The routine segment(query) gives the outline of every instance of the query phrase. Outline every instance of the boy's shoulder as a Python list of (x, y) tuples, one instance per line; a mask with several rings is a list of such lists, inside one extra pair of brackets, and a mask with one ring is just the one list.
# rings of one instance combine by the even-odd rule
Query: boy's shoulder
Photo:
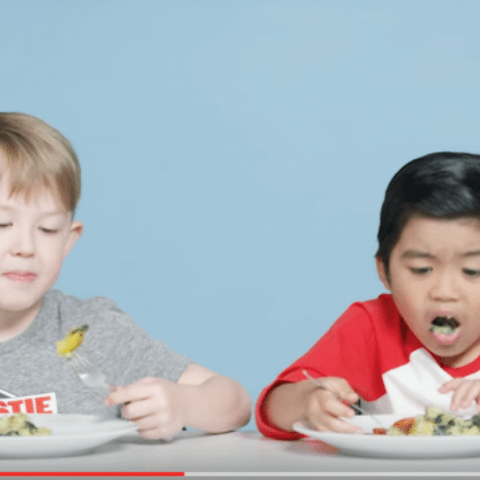
[(107, 297), (102, 296), (98, 296), (87, 299), (85, 299), (72, 295), (67, 294), (60, 290), (50, 290), (45, 296), (48, 302), (54, 303), (61, 307), (70, 308), (79, 308), (83, 310), (104, 308), (107, 309), (118, 309), (116, 302)]
[(379, 294), (378, 298), (362, 301), (358, 301), (351, 304), (337, 320), (332, 326), (335, 330), (338, 328), (347, 328), (348, 330), (359, 331), (361, 330), (368, 331), (372, 328), (376, 329), (385, 327), (389, 329), (396, 328), (400, 328), (401, 324), (401, 318), (397, 308), (394, 302), (391, 294)]
[(67, 294), (59, 290), (50, 290), (45, 296), (45, 306), (50, 315), (53, 314), (58, 317), (63, 329), (76, 328), (82, 325), (86, 324), (91, 328), (104, 330), (112, 328), (112, 326), (127, 328), (132, 327), (135, 323), (126, 313), (119, 309), (116, 303), (111, 298), (99, 296), (86, 299), (80, 298), (76, 296)]
[(383, 293), (376, 298), (363, 301), (358, 301), (351, 304), (348, 310), (363, 310), (371, 316), (382, 316), (382, 317), (386, 315), (390, 316), (399, 312), (394, 302), (392, 295), (390, 294)]
[(369, 299), (364, 301), (355, 302), (354, 305), (360, 305), (368, 309), (376, 310), (381, 309), (379, 310), (388, 309), (396, 309), (396, 307), (392, 295), (389, 293), (382, 293), (377, 297), (373, 299)]
[(367, 345), (370, 352), (377, 352), (378, 350), (393, 349), (406, 343), (413, 349), (419, 348), (418, 342), (406, 327), (391, 294), (381, 294), (377, 298), (353, 303), (344, 312), (332, 325), (323, 336), (319, 342), (328, 344), (333, 339), (333, 344), (337, 348), (339, 344), (362, 349)]

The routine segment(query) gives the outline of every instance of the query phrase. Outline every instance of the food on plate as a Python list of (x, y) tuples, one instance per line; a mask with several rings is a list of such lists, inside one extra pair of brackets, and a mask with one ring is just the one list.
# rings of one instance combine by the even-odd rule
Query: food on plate
[(6, 415), (0, 418), (0, 436), (47, 436), (51, 435), (51, 429), (44, 427), (36, 427), (25, 413), (17, 413), (10, 416)]
[(480, 415), (475, 415), (468, 420), (457, 417), (453, 414), (444, 410), (439, 407), (432, 406), (427, 408), (425, 414), (414, 417), (408, 417), (400, 419), (387, 429), (377, 428), (373, 428), (373, 433), (379, 435), (386, 435), (401, 436), (406, 435), (429, 436), (456, 435), (467, 436), (480, 435)]
[(76, 328), (71, 329), (64, 340), (57, 341), (56, 345), (58, 354), (62, 357), (66, 358), (70, 358), (75, 350), (83, 343), (85, 332), (90, 328), (86, 325)]

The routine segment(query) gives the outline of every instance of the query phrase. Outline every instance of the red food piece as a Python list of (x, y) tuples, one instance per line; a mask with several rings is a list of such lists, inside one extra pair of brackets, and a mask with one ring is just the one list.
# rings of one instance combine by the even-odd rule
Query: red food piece
[(388, 430), (384, 428), (374, 428), (373, 430), (373, 434), (380, 435), (387, 435)]
[(408, 417), (399, 420), (392, 425), (397, 428), (405, 434), (408, 435), (410, 432), (413, 426), (415, 421), (415, 417)]

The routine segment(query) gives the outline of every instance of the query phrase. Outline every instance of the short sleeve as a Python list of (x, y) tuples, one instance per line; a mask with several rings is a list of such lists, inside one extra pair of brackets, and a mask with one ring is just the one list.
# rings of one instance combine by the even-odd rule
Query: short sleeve
[(108, 377), (111, 385), (126, 385), (147, 377), (159, 377), (176, 383), (184, 371), (193, 362), (185, 356), (172, 350), (161, 339), (153, 339), (128, 315), (118, 308), (115, 302), (105, 297), (95, 297), (89, 302), (81, 322), (89, 324), (89, 329), (82, 347), (88, 357), (95, 361)]
[(312, 377), (324, 377), (328, 376), (344, 378), (348, 381), (354, 390), (362, 397), (374, 388), (376, 391), (383, 388), (381, 377), (378, 373), (377, 352), (376, 341), (371, 318), (367, 311), (358, 304), (353, 304), (312, 347), (309, 351), (280, 373), (272, 383), (263, 389), (258, 399), (255, 412), (257, 426), (260, 432), (266, 436), (278, 439), (292, 440), (302, 438), (303, 435), (279, 429), (269, 421), (265, 405), (266, 398), (272, 390), (283, 383), (307, 380), (303, 373), (304, 368)]

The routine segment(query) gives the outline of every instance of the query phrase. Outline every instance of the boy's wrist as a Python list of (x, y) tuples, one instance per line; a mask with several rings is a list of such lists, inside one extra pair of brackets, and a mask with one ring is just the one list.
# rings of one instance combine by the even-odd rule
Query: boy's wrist
[(299, 382), (288, 382), (280, 385), (270, 392), (265, 402), (266, 408), (266, 412), (269, 423), (285, 431), (293, 432), (293, 423), (307, 419), (307, 404), (306, 400), (310, 393), (315, 390), (315, 385), (311, 382), (303, 380)]
[(197, 411), (198, 406), (201, 401), (199, 397), (201, 394), (201, 390), (198, 386), (181, 384), (175, 384), (177, 391), (177, 405), (179, 405), (179, 414), (182, 420), (184, 426), (188, 426), (195, 427), (196, 421), (195, 419), (198, 418)]

